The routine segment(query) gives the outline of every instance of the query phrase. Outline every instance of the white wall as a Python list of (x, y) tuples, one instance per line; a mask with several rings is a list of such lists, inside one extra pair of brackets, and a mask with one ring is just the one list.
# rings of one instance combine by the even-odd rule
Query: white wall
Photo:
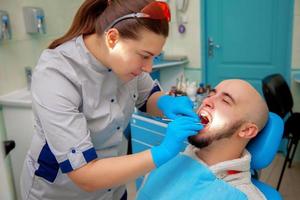
[[(293, 40), (292, 55), (292, 62), (291, 79), (292, 81), (291, 86), (293, 94), (294, 100), (294, 111), (300, 112), (300, 83), (296, 83), (293, 81), (293, 77), (295, 73), (300, 74), (300, 0), (295, 0), (294, 22)], [(300, 151), (299, 154), (300, 155)], [(300, 156), (299, 157), (300, 160)]]
[(188, 21), (186, 25), (186, 31), (183, 35), (178, 32), (178, 27), (176, 17), (175, 0), (170, 0), (171, 15), (172, 14), (170, 34), (166, 44), (165, 48), (164, 48), (167, 54), (183, 55), (187, 55), (189, 59), (190, 63), (189, 62), (189, 67), (195, 68), (199, 68), (201, 65), (201, 59), (200, 55), (201, 55), (200, 41), (201, 37), (200, 28), (200, 0), (189, 0), (189, 5), (187, 10), (184, 14)]
[[(0, 10), (6, 10), (9, 14), (12, 30), (12, 40), (0, 43), (0, 95), (16, 89), (18, 89), (26, 87), (24, 68), (26, 66), (34, 67), (42, 50), (48, 45), (50, 41), (64, 33), (69, 26), (73, 17), (75, 11), (84, 0), (51, 0), (47, 1), (43, 0), (0, 0)], [(43, 8), (46, 16), (47, 34), (43, 35), (30, 35), (25, 32), (24, 22), (22, 10), (22, 6), (34, 6)]]

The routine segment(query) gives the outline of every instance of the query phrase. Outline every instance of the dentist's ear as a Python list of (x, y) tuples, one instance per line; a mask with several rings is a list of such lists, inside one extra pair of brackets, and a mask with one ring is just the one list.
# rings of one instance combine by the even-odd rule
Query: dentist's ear
[(114, 47), (118, 41), (120, 37), (120, 34), (118, 30), (114, 28), (109, 29), (105, 34), (105, 38), (106, 44), (109, 48), (114, 48)]
[(256, 124), (249, 122), (243, 125), (241, 130), (238, 135), (242, 138), (249, 139), (253, 138), (258, 134), (259, 130)]

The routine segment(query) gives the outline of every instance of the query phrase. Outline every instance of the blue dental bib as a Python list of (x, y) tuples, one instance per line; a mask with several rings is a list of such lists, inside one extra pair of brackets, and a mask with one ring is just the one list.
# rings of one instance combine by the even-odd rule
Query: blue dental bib
[(185, 155), (180, 154), (159, 168), (151, 172), (146, 181), (142, 186), (137, 195), (136, 200), (246, 200), (247, 196), (239, 190), (222, 180), (217, 178), (208, 168), (197, 161)]

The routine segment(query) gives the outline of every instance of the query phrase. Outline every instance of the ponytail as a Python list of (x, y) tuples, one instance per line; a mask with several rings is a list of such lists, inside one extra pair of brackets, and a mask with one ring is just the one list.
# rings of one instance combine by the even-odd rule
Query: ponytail
[(91, 34), (95, 32), (95, 28), (96, 22), (98, 18), (106, 8), (108, 5), (108, 0), (85, 0), (85, 2), (81, 5), (74, 18), (71, 26), (67, 33), (61, 37), (53, 41), (48, 47), (49, 49), (53, 49), (65, 42), (70, 40), (74, 38), (75, 37), (85, 34)]

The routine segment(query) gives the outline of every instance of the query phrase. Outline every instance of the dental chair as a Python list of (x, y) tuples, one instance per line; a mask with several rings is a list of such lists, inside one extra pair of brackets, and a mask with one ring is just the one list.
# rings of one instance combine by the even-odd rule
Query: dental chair
[[(251, 168), (254, 172), (262, 169), (267, 167), (271, 163), (275, 156), (279, 146), (284, 130), (284, 125), (283, 121), (277, 114), (270, 112), (268, 121), (266, 125), (260, 133), (252, 140), (251, 140), (247, 146), (247, 150), (251, 153), (252, 157), (251, 162)], [(283, 200), (279, 192), (270, 186), (260, 181), (254, 177), (252, 181), (256, 187), (260, 189), (260, 190), (265, 196), (269, 200)]]
[(285, 158), (277, 185), (277, 190), (279, 190), (284, 174), (286, 167), (291, 168), (292, 162), (296, 152), (298, 143), (300, 139), (300, 128), (299, 124), (300, 120), (300, 112), (293, 112), (294, 102), (292, 94), (290, 89), (284, 77), (280, 74), (272, 74), (262, 79), (262, 90), (267, 104), (269, 109), (269, 111), (273, 112), (277, 114), (284, 119), (284, 132), (283, 137), (287, 143), (284, 145), (286, 149), (280, 149), (284, 151)]

